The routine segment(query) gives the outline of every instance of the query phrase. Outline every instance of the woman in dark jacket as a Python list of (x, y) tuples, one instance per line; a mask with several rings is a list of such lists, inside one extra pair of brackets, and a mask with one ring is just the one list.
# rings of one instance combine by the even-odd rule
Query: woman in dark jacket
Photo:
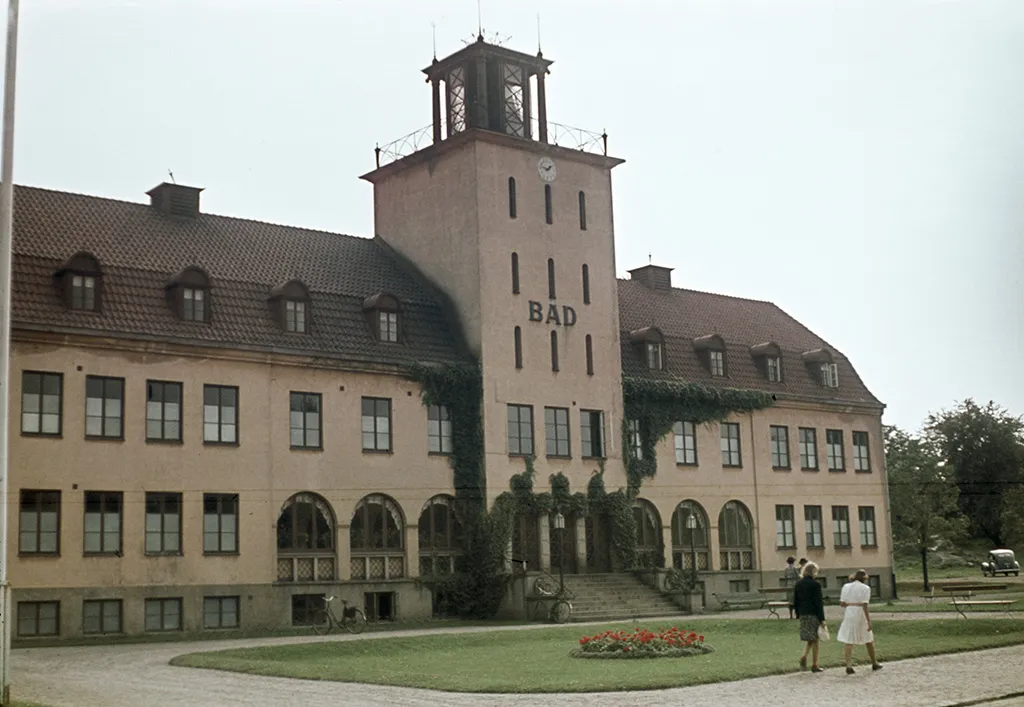
[(802, 577), (794, 587), (794, 600), (795, 610), (800, 622), (800, 639), (805, 642), (804, 652), (799, 661), (802, 669), (806, 669), (808, 651), (812, 651), (812, 672), (823, 672), (819, 665), (819, 643), (818, 632), (819, 626), (826, 626), (825, 620), (822, 590), (820, 585), (815, 578), (818, 572), (818, 566), (812, 561), (803, 566)]

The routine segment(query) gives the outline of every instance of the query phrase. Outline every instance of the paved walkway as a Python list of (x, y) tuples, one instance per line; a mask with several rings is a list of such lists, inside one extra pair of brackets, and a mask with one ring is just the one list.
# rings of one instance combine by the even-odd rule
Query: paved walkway
[[(493, 695), (445, 693), (409, 688), (264, 677), (169, 666), (170, 658), (188, 652), (325, 640), (310, 636), (261, 639), (79, 647), (26, 648), (13, 651), (11, 671), (14, 697), (57, 707), (165, 707), (186, 705), (198, 707), (279, 707), (285, 704), (301, 704), (311, 707), (343, 707), (512, 706), (589, 707), (602, 696), (623, 707), (663, 707), (692, 704), (746, 705), (777, 701), (773, 695), (827, 694), (830, 702), (850, 702), (862, 707), (947, 707), (1024, 694), (1024, 646), (1018, 646), (888, 663), (882, 672), (861, 671), (849, 677), (840, 669), (830, 669), (821, 674), (799, 673), (733, 682), (655, 691), (556, 695)], [(326, 640), (357, 640), (370, 637), (528, 629), (544, 627), (531, 625), (512, 627), (476, 627), (417, 630), (335, 637)], [(763, 612), (732, 612), (731, 618), (763, 618)], [(681, 621), (679, 616), (643, 620), (649, 624)], [(929, 614), (891, 614), (883, 618), (926, 618)], [(1016, 700), (998, 700), (991, 707), (1010, 707)], [(687, 624), (722, 617), (718, 615), (686, 620)]]

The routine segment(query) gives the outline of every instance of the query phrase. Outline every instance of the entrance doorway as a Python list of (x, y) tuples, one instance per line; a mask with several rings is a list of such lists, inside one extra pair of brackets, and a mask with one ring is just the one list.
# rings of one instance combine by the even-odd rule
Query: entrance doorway
[(549, 546), (550, 572), (556, 576), (561, 568), (567, 574), (578, 574), (578, 566), (576, 553), (577, 539), (576, 527), (577, 523), (575, 514), (567, 516), (564, 521), (564, 529), (555, 528), (555, 514), (549, 514)]
[(606, 514), (588, 515), (585, 522), (587, 573), (610, 573), (612, 569), (610, 520)]

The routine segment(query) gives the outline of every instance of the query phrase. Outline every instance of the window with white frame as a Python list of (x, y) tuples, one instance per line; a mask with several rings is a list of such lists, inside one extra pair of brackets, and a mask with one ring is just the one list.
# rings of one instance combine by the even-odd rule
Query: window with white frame
[(709, 363), (710, 371), (713, 376), (720, 377), (725, 376), (725, 356), (724, 351), (718, 350), (709, 350)]
[(398, 328), (399, 322), (399, 316), (398, 312), (381, 310), (379, 313), (379, 340), (385, 342), (397, 342), (399, 338)]
[(428, 413), (428, 452), (435, 454), (450, 454), (452, 450), (452, 429), (448, 407), (439, 405), (429, 405), (427, 409)]
[(822, 386), (830, 388), (835, 388), (839, 386), (838, 379), (837, 364), (833, 363), (822, 363), (820, 367), (821, 377), (821, 382)]
[(774, 469), (789, 469), (790, 465), (788, 441), (788, 427), (774, 425), (770, 427), (770, 440), (772, 464)]
[(694, 422), (690, 421), (677, 421), (674, 425), (673, 431), (674, 433), (675, 453), (676, 463), (682, 465), (697, 465), (696, 426)]
[(663, 344), (659, 342), (647, 342), (646, 347), (646, 358), (648, 370), (662, 370), (663, 366)]
[(285, 300), (285, 328), (287, 332), (306, 333), (306, 314), (307, 306), (305, 301), (297, 300)]
[(801, 468), (804, 470), (818, 470), (818, 461), (816, 443), (816, 430), (812, 428), (799, 428), (799, 437)]
[(768, 356), (766, 359), (768, 380), (771, 382), (781, 382), (782, 378), (781, 361), (780, 357), (774, 356)]
[(627, 430), (629, 445), (629, 452), (632, 457), (639, 460), (643, 457), (643, 447), (640, 421), (636, 419), (631, 419), (627, 421)]
[(845, 471), (844, 441), (842, 430), (826, 429), (827, 460), (829, 471)]
[(738, 467), (742, 466), (740, 438), (740, 423), (722, 422), (720, 430), (722, 463), (724, 467)]

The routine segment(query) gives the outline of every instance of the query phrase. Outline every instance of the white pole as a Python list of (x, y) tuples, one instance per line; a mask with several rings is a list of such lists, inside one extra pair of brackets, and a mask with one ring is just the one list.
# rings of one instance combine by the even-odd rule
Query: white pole
[(10, 641), (12, 623), (11, 596), (7, 573), (7, 559), (10, 554), (8, 543), (8, 442), (10, 387), (11, 276), (13, 227), (13, 167), (15, 92), (18, 16), (18, 0), (9, 0), (3, 110), (2, 163), (0, 170), (0, 707), (7, 707), (11, 704), (9, 671)]

